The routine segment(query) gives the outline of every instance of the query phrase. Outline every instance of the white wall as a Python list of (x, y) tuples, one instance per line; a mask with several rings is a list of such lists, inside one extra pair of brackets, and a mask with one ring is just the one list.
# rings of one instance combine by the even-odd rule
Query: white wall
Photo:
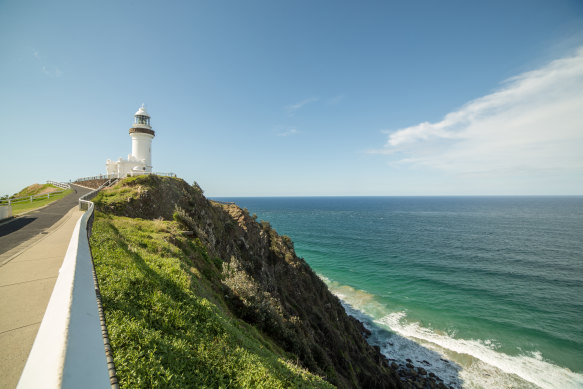
[(151, 145), (153, 137), (152, 135), (143, 133), (131, 133), (132, 141), (132, 155), (136, 160), (145, 162), (146, 167), (151, 166)]
[(0, 220), (3, 220), (12, 217), (12, 207), (10, 206), (3, 206), (1, 207), (0, 208)]
[(111, 387), (93, 278), (92, 263), (87, 234), (87, 222), (93, 211), (92, 203), (90, 209), (81, 217), (77, 223), (45, 313), (18, 385), (16, 389), (36, 389), (40, 388), (55, 389), (98, 389)]

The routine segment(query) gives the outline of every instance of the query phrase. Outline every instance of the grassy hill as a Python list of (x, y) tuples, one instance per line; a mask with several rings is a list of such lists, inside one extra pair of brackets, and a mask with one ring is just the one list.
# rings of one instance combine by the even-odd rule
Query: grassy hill
[(249, 388), (332, 387), (321, 378), (299, 367), (293, 360), (293, 356), (287, 354), (252, 326), (232, 316), (215, 288), (220, 276), (219, 269), (198, 240), (190, 241), (181, 234), (179, 224), (172, 221), (155, 221), (109, 216), (98, 213), (94, 222), (91, 244), (106, 314), (110, 338), (113, 348), (118, 376), (122, 387), (131, 388), (144, 387), (191, 388), (245, 387)]
[[(63, 191), (63, 189), (49, 184), (34, 184), (29, 186), (28, 186), (12, 196), (6, 196), (3, 198), (18, 198), (42, 195), (50, 193), (51, 194), (50, 198), (44, 196), (34, 198), (32, 202), (28, 201), (20, 202), (12, 204), (12, 211), (13, 215), (17, 215), (42, 207), (60, 199), (70, 194), (73, 190), (69, 189)], [(52, 194), (56, 192), (62, 192), (60, 193)]]
[(12, 196), (9, 197), (14, 198), (24, 197), (42, 194), (51, 193), (63, 190), (63, 189), (47, 183), (48, 184), (33, 184), (28, 186)]
[(291, 239), (277, 234), (267, 222), (258, 223), (248, 212), (234, 205), (219, 204), (206, 199), (197, 184), (191, 186), (176, 177), (141, 176), (123, 180), (110, 189), (104, 190), (95, 198), (96, 214), (90, 241), (119, 379), (122, 387), (286, 388), (291, 387), (389, 388), (401, 386), (399, 378), (379, 352), (366, 343), (363, 325), (346, 314), (338, 299), (332, 295), (303, 259), (296, 257)]

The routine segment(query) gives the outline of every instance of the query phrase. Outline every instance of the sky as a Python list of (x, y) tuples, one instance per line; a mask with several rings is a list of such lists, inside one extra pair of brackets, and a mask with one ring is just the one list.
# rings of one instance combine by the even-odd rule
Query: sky
[(427, 195), (583, 195), (583, 2), (579, 0), (447, 1), (128, 1), (50, 1), (0, 0), (0, 195), (14, 193), (28, 185), (49, 180), (64, 181), (105, 173), (105, 160), (124, 158), (132, 151), (129, 133), (135, 111), (144, 103), (156, 134), (152, 144), (152, 164), (156, 172), (173, 172), (190, 183), (197, 181), (210, 197), (258, 196)]

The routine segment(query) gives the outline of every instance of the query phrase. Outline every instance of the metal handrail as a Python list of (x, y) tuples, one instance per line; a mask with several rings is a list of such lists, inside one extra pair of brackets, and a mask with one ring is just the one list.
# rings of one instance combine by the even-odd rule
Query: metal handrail
[(101, 190), (105, 187), (112, 185), (118, 181), (118, 177), (114, 179), (110, 179), (103, 184), (98, 188), (84, 195), (79, 198), (79, 209), (84, 211), (89, 209), (91, 204), (94, 204), (89, 200), (96, 196), (100, 190)]

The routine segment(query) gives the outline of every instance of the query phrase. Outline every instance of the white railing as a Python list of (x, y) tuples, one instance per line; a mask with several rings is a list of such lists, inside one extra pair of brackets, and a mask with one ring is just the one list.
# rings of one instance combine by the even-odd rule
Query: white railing
[(70, 185), (67, 183), (63, 183), (50, 180), (48, 180), (47, 183), (65, 190), (70, 189)]
[(45, 198), (50, 199), (50, 197), (63, 192), (66, 190), (70, 189), (70, 185), (65, 183), (56, 182), (54, 181), (48, 180), (47, 183), (48, 184), (55, 186), (64, 190), (56, 191), (48, 193), (27, 196), (16, 198), (0, 199), (0, 206), (12, 205), (13, 204), (27, 202), (32, 202), (35, 200), (43, 199)]
[(94, 176), (78, 178), (74, 182), (86, 181), (93, 180), (102, 179), (106, 179), (119, 178), (116, 172), (111, 174), (102, 174)]
[(13, 204), (28, 202), (32, 202), (36, 200), (45, 199), (50, 199), (50, 197), (64, 192), (64, 190), (60, 190), (62, 191), (58, 191), (42, 194), (28, 196), (16, 198), (1, 199), (0, 202), (0, 206), (12, 205)]
[(117, 178), (113, 179), (110, 179), (104, 183), (98, 188), (84, 195), (79, 198), (79, 209), (82, 210), (88, 210), (90, 206), (91, 204), (91, 207), (93, 203), (89, 200), (96, 196), (98, 192), (104, 188), (112, 185), (116, 183), (118, 180)]
[(73, 182), (79, 182), (93, 180), (104, 179), (121, 178), (137, 176), (142, 175), (149, 175), (149, 174), (161, 176), (176, 177), (176, 174), (171, 172), (143, 172), (138, 171), (134, 172), (130, 172), (126, 174), (120, 174), (116, 173), (104, 174), (93, 176), (78, 178)]
[(164, 173), (166, 172), (153, 172), (155, 173), (150, 173), (152, 174), (160, 176), (175, 177), (177, 177), (178, 176), (174, 173), (170, 172)]
[(84, 195), (79, 201), (81, 209), (85, 204), (87, 209), (76, 224), (72, 237), (48, 305), (18, 385), (17, 389), (39, 388), (62, 389), (77, 388), (92, 389), (112, 387), (118, 388), (117, 381), (102, 308), (97, 280), (94, 269), (89, 244), (89, 233), (95, 206), (88, 199), (95, 195), (101, 188)]

